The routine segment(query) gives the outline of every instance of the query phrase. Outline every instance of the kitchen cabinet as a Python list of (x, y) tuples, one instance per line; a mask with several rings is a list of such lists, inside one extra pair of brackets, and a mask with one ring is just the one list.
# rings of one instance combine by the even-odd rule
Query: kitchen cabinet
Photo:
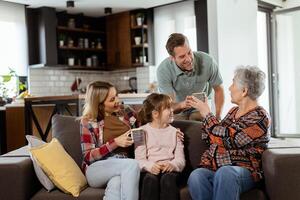
[[(101, 17), (88, 17), (81, 14), (69, 14), (65, 12), (56, 12), (54, 8), (47, 7), (37, 9), (27, 8), (27, 19), (29, 47), (29, 65), (40, 64), (44, 64), (44, 66), (68, 66), (69, 69), (91, 70), (89, 69), (110, 70), (137, 67), (154, 64), (153, 29), (153, 9), (142, 9), (124, 12)], [(137, 16), (143, 12), (144, 18), (142, 24), (137, 24)], [(140, 42), (136, 43), (136, 37), (140, 37)]]
[(73, 15), (62, 12), (57, 12), (57, 26), (56, 30), (57, 34), (57, 40), (58, 64), (64, 65), (68, 65), (70, 67), (78, 68), (82, 67), (83, 69), (88, 67), (91, 68), (105, 68), (106, 64), (106, 53), (105, 49), (106, 43), (105, 20), (102, 16), (98, 18), (84, 16), (81, 14)]
[(148, 46), (149, 48), (148, 41), (148, 33), (147, 16), (147, 12), (144, 10), (138, 10), (136, 11), (132, 11), (131, 14), (131, 35), (132, 61), (133, 61), (132, 65), (137, 67), (141, 66), (145, 66), (148, 65), (149, 61)]
[[(153, 35), (153, 9), (142, 9), (138, 10), (111, 15), (106, 17), (107, 44), (107, 60), (108, 64), (112, 66), (112, 68), (124, 68), (139, 67), (148, 65), (154, 63)], [(138, 20), (139, 17), (142, 17), (142, 20)]]
[(113, 69), (120, 68), (130, 68), (132, 63), (131, 56), (131, 48), (130, 25), (130, 13), (128, 12), (122, 12), (124, 13), (120, 13), (112, 15), (107, 16), (106, 19), (107, 44), (107, 61), (108, 65), (112, 67)]

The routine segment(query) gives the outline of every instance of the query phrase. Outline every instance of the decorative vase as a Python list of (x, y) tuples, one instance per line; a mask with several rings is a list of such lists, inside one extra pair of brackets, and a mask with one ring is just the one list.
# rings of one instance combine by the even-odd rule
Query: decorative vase
[(141, 43), (141, 37), (137, 37), (139, 36), (135, 37), (134, 36), (135, 43), (136, 45), (140, 45)]
[(137, 25), (140, 26), (143, 24), (143, 18), (142, 17), (138, 17), (137, 19), (136, 17)]

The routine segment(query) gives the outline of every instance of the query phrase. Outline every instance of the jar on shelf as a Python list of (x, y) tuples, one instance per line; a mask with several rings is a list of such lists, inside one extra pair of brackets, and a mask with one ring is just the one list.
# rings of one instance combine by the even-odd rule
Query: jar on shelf
[(84, 48), (89, 48), (89, 42), (88, 38), (85, 38), (84, 41)]
[(72, 38), (69, 38), (68, 41), (68, 47), (73, 47), (74, 46), (74, 42)]
[(70, 66), (74, 66), (75, 62), (75, 58), (73, 57), (69, 57), (68, 60), (68, 65)]
[(102, 49), (101, 39), (97, 39), (97, 49)]
[(91, 48), (95, 48), (95, 42), (91, 42)]
[(75, 28), (75, 19), (74, 18), (70, 18), (68, 21), (68, 27), (71, 28)]
[(93, 67), (97, 67), (98, 65), (98, 59), (96, 55), (93, 55), (92, 58), (92, 65)]
[(78, 46), (79, 48), (83, 48), (84, 46), (84, 42), (83, 38), (79, 38), (78, 41)]
[(86, 58), (86, 65), (87, 67), (91, 67), (92, 65), (92, 61), (91, 57), (87, 57), (89, 58)]

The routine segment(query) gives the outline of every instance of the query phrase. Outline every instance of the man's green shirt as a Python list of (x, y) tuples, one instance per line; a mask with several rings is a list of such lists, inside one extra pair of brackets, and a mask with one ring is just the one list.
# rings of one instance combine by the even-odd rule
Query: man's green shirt
[(180, 69), (176, 64), (176, 63), (169, 58), (166, 58), (159, 66), (157, 70), (157, 76), (159, 91), (165, 94), (175, 94), (176, 102), (184, 101), (187, 96), (197, 92), (206, 92), (207, 96), (209, 97), (214, 86), (221, 85), (223, 81), (221, 76), (219, 72), (218, 66), (214, 59), (206, 53), (202, 52), (193, 52), (194, 58), (193, 64), (194, 66), (192, 72), (185, 72)]

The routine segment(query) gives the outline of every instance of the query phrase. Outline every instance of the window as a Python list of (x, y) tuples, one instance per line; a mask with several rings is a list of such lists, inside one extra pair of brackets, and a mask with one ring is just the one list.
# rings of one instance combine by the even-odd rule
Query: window
[(276, 106), (277, 112), (277, 127), (276, 134), (277, 136), (292, 137), (300, 136), (300, 85), (297, 80), (300, 80), (300, 67), (299, 69), (300, 61), (299, 55), (300, 49), (300, 8), (295, 8), (293, 9), (288, 9), (274, 12), (274, 24), (276, 24), (274, 31), (275, 36), (274, 41), (276, 59), (275, 75), (275, 89), (278, 93), (275, 93), (277, 102)]
[[(6, 75), (10, 72), (9, 68), (14, 70), (18, 76), (27, 76), (28, 57), (27, 54), (28, 51), (27, 46), (27, 39), (25, 17), (25, 6), (23, 5), (0, 1), (0, 30), (1, 34), (0, 41), (0, 75)], [(18, 81), (14, 79), (5, 86), (9, 91), (7, 95), (9, 97), (13, 97), (16, 93), (16, 81)]]
[(154, 31), (155, 39), (154, 37), (155, 53), (155, 61), (157, 66), (166, 58), (169, 56), (166, 50), (165, 45), (169, 35), (172, 33), (177, 32), (184, 34), (189, 40), (190, 46), (193, 51), (197, 50), (196, 26), (194, 6), (194, 1), (187, 1), (160, 7), (154, 9)]
[(19, 76), (27, 76), (27, 67), (28, 63), (27, 52), (28, 52), (27, 47), (27, 39), (25, 17), (25, 6), (23, 5), (6, 2), (0, 1), (0, 30), (1, 34), (0, 41), (0, 75), (7, 74), (9, 71), (9, 67), (15, 70)]

